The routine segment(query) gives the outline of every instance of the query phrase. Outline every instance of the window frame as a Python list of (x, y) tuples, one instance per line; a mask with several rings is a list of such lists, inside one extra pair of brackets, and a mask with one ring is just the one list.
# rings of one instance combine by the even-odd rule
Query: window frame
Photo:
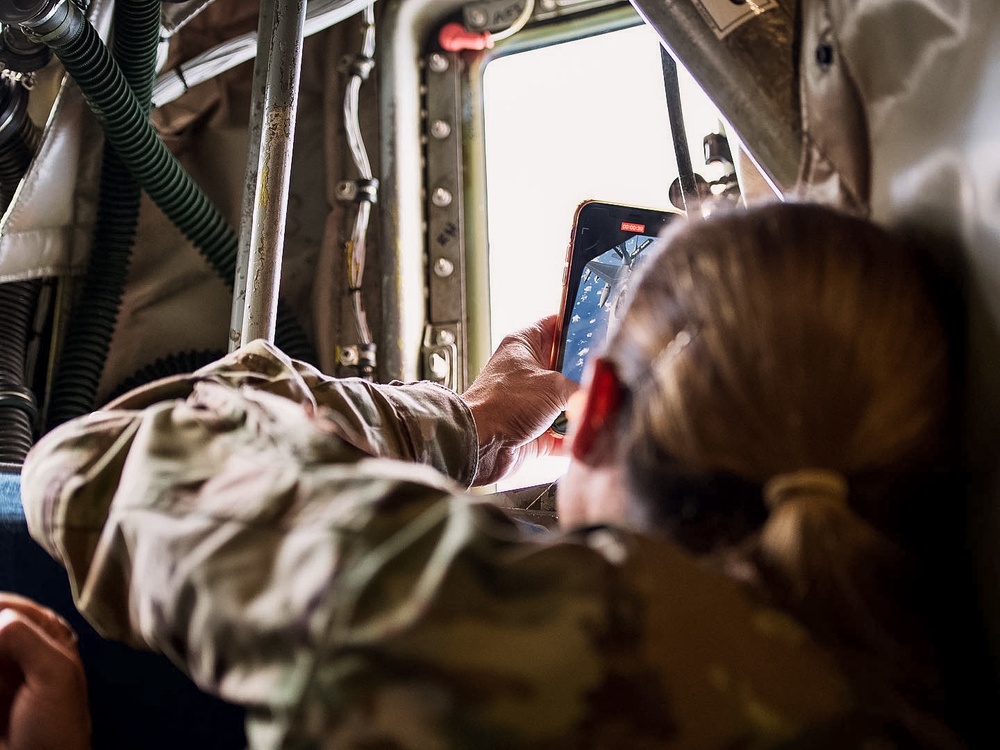
[[(427, 230), (425, 239), (427, 272), (428, 313), (423, 350), (424, 375), (462, 391), (480, 371), (492, 352), (490, 309), (484, 86), (485, 67), (500, 57), (642, 25), (644, 21), (629, 3), (624, 2), (530, 24), (516, 34), (486, 50), (460, 53), (430, 52), (425, 56), (423, 138), (424, 145), (424, 197)], [(451, 364), (444, 379), (446, 361)]]

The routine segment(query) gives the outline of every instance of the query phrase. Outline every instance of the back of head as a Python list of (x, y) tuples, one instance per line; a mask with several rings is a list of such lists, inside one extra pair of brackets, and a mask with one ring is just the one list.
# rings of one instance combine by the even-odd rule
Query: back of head
[[(728, 471), (759, 484), (780, 473), (802, 468), (827, 467), (859, 480), (888, 470), (907, 471), (937, 451), (948, 409), (947, 342), (918, 261), (912, 250), (870, 223), (816, 205), (776, 204), (684, 226), (668, 237), (666, 250), (648, 265), (610, 348), (626, 382), (652, 377), (658, 386), (635, 396), (650, 407), (634, 414), (673, 458), (693, 470)], [(666, 344), (682, 333), (691, 341), (673, 358), (656, 361)]]
[(905, 243), (868, 222), (817, 205), (775, 204), (686, 224), (668, 235), (659, 254), (649, 259), (607, 352), (628, 392), (619, 426), (619, 457), (626, 469), (631, 502), (647, 523), (666, 529), (674, 538), (699, 554), (737, 550), (765, 594), (800, 616), (821, 639), (846, 652), (880, 660), (888, 671), (902, 670), (888, 682), (920, 680), (923, 661), (907, 591), (910, 531), (930, 500), (917, 492), (922, 482), (943, 470), (950, 429), (950, 362), (947, 339), (920, 257)]

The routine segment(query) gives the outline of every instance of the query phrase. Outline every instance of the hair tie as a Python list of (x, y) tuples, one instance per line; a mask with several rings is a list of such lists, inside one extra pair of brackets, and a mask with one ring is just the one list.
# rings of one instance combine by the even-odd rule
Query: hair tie
[(839, 472), (823, 469), (804, 469), (776, 475), (767, 481), (762, 489), (766, 506), (772, 511), (787, 502), (805, 497), (825, 497), (847, 506), (848, 486), (846, 478)]

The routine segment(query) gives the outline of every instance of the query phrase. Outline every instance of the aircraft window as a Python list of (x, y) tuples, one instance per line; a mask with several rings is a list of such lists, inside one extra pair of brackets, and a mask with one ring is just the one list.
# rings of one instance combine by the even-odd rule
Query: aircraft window
[[(556, 311), (560, 297), (561, 274), (575, 208), (582, 200), (592, 199), (669, 209), (668, 189), (677, 174), (666, 103), (658, 38), (650, 28), (643, 25), (498, 57), (485, 66), (483, 84), (488, 230), (491, 345), (495, 347), (506, 333)], [(686, 133), (695, 170), (709, 181), (719, 177), (699, 159), (704, 135), (721, 131), (720, 116), (712, 103), (682, 66), (678, 67)], [(504, 481), (499, 490), (550, 481), (564, 472), (566, 460), (547, 458)]]

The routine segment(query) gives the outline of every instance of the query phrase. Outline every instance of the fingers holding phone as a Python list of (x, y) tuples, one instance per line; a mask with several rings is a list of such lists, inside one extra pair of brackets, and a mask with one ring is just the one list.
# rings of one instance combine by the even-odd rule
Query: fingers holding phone
[(471, 386), (462, 396), (472, 411), (479, 440), (479, 469), (475, 484), (488, 484), (509, 474), (527, 459), (556, 452), (566, 431), (564, 410), (569, 397), (579, 387), (588, 357), (602, 346), (620, 311), (620, 305), (634, 270), (643, 262), (644, 254), (678, 213), (587, 200), (576, 210), (567, 258), (560, 313), (506, 337)]
[(555, 328), (555, 316), (551, 316), (533, 325), (506, 336), (474, 382), (462, 396), (472, 412), (479, 441), (479, 466), (476, 485), (488, 484), (509, 474), (526, 460), (553, 452), (559, 442), (546, 433), (552, 420), (564, 407), (577, 385), (559, 373), (549, 369), (548, 364)]

